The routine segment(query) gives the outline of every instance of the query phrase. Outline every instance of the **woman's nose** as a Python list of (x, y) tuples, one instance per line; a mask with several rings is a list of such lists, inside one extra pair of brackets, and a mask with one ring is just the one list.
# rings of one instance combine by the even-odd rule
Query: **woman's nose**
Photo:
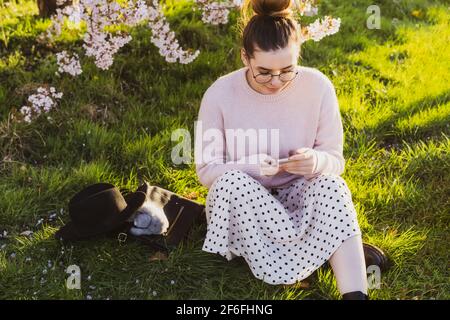
[(280, 79), (279, 80), (279, 76), (276, 76), (272, 77), (271, 85), (275, 87), (277, 87), (281, 85), (282, 83)]

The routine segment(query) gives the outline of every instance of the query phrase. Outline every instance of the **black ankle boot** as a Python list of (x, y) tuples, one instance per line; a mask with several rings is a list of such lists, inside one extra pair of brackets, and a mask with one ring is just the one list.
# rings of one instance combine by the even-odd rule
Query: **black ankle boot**
[(345, 300), (369, 300), (367, 295), (360, 291), (352, 291), (354, 292), (349, 292), (342, 295), (344, 301)]

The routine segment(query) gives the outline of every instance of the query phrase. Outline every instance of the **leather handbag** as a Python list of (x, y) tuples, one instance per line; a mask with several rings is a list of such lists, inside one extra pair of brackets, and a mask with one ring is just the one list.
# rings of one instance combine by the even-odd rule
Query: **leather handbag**
[(205, 206), (195, 201), (186, 198), (166, 189), (156, 186), (152, 186), (145, 182), (136, 190), (146, 193), (146, 201), (150, 201), (155, 206), (162, 209), (167, 218), (169, 225), (166, 232), (161, 234), (134, 236), (129, 231), (133, 225), (132, 221), (127, 222), (124, 230), (119, 235), (119, 242), (123, 242), (127, 239), (133, 239), (144, 243), (157, 250), (168, 252), (175, 248), (185, 237), (194, 223), (205, 217)]

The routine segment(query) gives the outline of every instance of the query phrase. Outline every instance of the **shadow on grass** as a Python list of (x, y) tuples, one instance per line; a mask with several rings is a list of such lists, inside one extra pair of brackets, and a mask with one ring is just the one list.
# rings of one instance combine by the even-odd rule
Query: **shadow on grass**
[(385, 120), (380, 122), (377, 126), (369, 130), (373, 135), (383, 135), (380, 137), (381, 141), (380, 147), (388, 147), (394, 144), (399, 144), (402, 139), (408, 142), (416, 141), (419, 138), (423, 138), (430, 137), (430, 134), (435, 135), (445, 131), (450, 134), (449, 129), (445, 120), (438, 122), (436, 126), (432, 123), (427, 126), (419, 127), (416, 135), (410, 133), (404, 134), (395, 129), (397, 123), (402, 120), (407, 120), (415, 115), (428, 110), (436, 108), (449, 102), (450, 100), (450, 91), (446, 91), (437, 96), (424, 98), (409, 105), (400, 107), (394, 115)]

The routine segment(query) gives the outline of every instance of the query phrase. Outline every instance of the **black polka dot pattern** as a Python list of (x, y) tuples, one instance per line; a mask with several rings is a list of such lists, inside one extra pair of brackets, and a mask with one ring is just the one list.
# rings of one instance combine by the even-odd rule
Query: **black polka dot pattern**
[(292, 183), (273, 192), (247, 174), (239, 170), (230, 170), (216, 179), (209, 190), (206, 203), (207, 232), (202, 251), (219, 254), (229, 260), (241, 255), (246, 261), (255, 277), (271, 284), (292, 284), (307, 277), (328, 260), (340, 245), (348, 238), (361, 234), (350, 191), (344, 179), (338, 175), (322, 174), (308, 180), (301, 176)]

